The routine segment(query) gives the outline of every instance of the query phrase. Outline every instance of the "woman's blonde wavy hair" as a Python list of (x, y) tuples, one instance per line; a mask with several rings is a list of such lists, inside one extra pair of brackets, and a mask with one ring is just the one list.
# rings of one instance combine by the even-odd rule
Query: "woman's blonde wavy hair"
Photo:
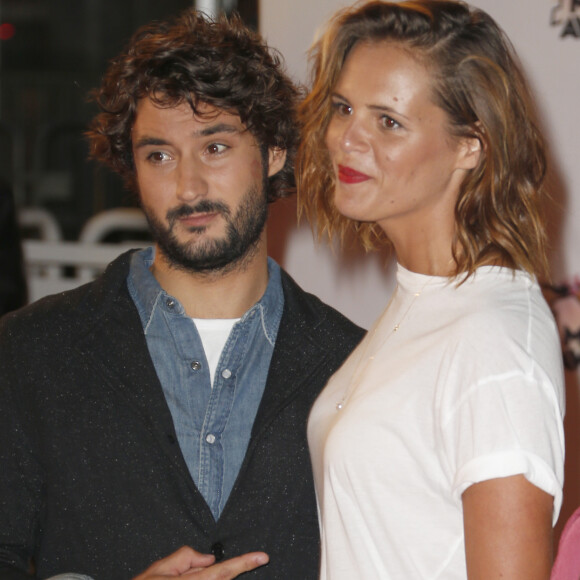
[(350, 233), (355, 233), (367, 250), (377, 246), (384, 234), (376, 224), (350, 220), (339, 213), (333, 203), (335, 177), (324, 140), (331, 116), (331, 96), (347, 57), (357, 43), (392, 41), (406, 48), (424, 64), (433, 78), (433, 101), (448, 114), (450, 133), (458, 138), (477, 138), (481, 143), (482, 153), (478, 164), (467, 176), (461, 186), (455, 210), (456, 229), (453, 250), (457, 274), (471, 275), (479, 265), (496, 263), (538, 275), (547, 275), (546, 240), (541, 207), (545, 192), (543, 184), (546, 172), (545, 143), (536, 123), (534, 107), (527, 84), (511, 43), (490, 16), (461, 2), (442, 0), (414, 0), (397, 3), (378, 1), (364, 2), (338, 12), (330, 21), (324, 33), (311, 49), (312, 71), (312, 89), (299, 110), (302, 138), (296, 161), (299, 213), (307, 216), (319, 238), (338, 236), (342, 241)]

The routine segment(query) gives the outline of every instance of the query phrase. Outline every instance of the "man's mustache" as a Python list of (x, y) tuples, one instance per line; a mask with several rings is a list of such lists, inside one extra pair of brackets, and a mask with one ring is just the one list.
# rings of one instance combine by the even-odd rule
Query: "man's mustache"
[(168, 211), (166, 216), (169, 223), (174, 224), (176, 220), (198, 213), (220, 213), (226, 216), (229, 216), (231, 212), (227, 205), (218, 201), (202, 200), (193, 206), (185, 204), (179, 206)]

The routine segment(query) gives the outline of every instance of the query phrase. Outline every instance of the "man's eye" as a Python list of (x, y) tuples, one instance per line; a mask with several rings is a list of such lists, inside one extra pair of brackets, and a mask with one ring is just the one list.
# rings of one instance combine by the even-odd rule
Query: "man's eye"
[(155, 152), (150, 153), (147, 157), (148, 160), (154, 163), (161, 163), (169, 159), (169, 157), (166, 153), (158, 151), (153, 151)]
[(222, 153), (228, 149), (226, 145), (218, 143), (211, 143), (207, 148), (208, 153), (212, 154), (218, 154)]

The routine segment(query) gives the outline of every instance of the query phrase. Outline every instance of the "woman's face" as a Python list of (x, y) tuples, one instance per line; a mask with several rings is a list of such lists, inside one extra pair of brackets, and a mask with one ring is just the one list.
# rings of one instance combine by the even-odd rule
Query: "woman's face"
[(428, 69), (396, 43), (360, 43), (349, 54), (332, 95), (333, 113), (325, 138), (336, 176), (335, 205), (342, 214), (354, 220), (378, 223), (390, 237), (402, 226), (412, 233), (436, 225), (453, 232), (455, 202), (466, 167), (465, 159), (466, 145), (448, 134), (446, 113), (431, 101), (431, 77)]

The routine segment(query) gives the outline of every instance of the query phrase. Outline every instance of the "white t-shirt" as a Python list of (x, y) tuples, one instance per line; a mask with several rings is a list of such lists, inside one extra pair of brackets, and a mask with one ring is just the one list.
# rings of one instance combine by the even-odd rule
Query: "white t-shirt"
[(322, 392), (311, 413), (308, 430), (322, 527), (322, 580), (384, 579), (403, 580), (466, 579), (461, 494), (471, 484), (493, 478), (521, 474), (554, 497), (554, 523), (562, 501), (564, 446), (562, 420), (564, 405), (562, 358), (556, 326), (537, 283), (526, 274), (498, 267), (483, 267), (459, 287), (446, 279), (413, 273), (398, 266), (398, 286), (389, 307)]
[(208, 364), (210, 373), (211, 386), (213, 387), (215, 375), (221, 354), (233, 327), (240, 319), (204, 319), (194, 318), (193, 321), (196, 326), (201, 339)]

